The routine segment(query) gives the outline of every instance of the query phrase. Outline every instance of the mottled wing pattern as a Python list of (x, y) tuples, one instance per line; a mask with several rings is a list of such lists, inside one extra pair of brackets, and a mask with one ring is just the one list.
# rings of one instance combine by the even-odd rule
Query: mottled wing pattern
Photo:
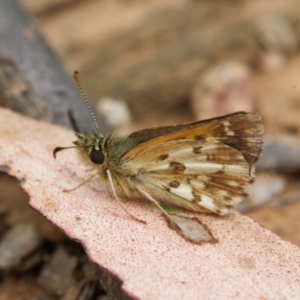
[(263, 126), (259, 115), (254, 113), (238, 113), (211, 120), (209, 122), (191, 123), (197, 125), (182, 128), (148, 141), (137, 146), (128, 152), (121, 158), (120, 167), (132, 174), (136, 185), (159, 201), (185, 208), (189, 210), (200, 212), (212, 212), (222, 215), (226, 214), (240, 202), (247, 194), (249, 184), (253, 181), (254, 171), (253, 164), (261, 154)]
[(260, 156), (262, 147), (262, 136), (264, 131), (262, 121), (260, 115), (256, 113), (237, 112), (235, 113), (212, 119), (172, 126), (145, 129), (140, 131), (135, 132), (129, 136), (133, 137), (141, 141), (142, 143), (127, 153), (122, 159), (133, 158), (133, 156), (143, 149), (148, 147), (150, 145), (159, 144), (171, 140), (175, 140), (184, 139), (213, 141), (217, 140), (241, 152), (244, 156), (249, 165), (254, 164)]
[(135, 175), (135, 183), (142, 189), (153, 196), (156, 200), (172, 205), (176, 205), (193, 211), (204, 212), (213, 212), (221, 215), (225, 214), (234, 207), (245, 197), (248, 187), (252, 180), (252, 174), (249, 174), (249, 166), (242, 154), (238, 151), (217, 141), (214, 142), (201, 140), (197, 141), (191, 141), (180, 140), (176, 141), (170, 141), (157, 145), (150, 146), (137, 154), (133, 160), (129, 160), (122, 166)]

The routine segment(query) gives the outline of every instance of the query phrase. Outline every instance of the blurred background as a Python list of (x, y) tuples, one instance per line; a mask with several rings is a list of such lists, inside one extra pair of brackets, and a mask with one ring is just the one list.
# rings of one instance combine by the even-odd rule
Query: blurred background
[(133, 123), (145, 126), (157, 126), (166, 123), (177, 123), (210, 117), (239, 110), (256, 110), (263, 116), (267, 133), (296, 133), (299, 129), (298, 115), (300, 107), (299, 96), (300, 92), (299, 77), (300, 4), (298, 0), (250, 1), (200, 1), (176, 0), (164, 1), (152, 0), (148, 1), (128, 0), (77, 1), (65, 0), (48, 1), (22, 0), (21, 3), (35, 19), (46, 40), (60, 59), (67, 72), (71, 75), (75, 69), (80, 71), (81, 83), (90, 101), (97, 101), (104, 97), (119, 99), (127, 103)]
[[(237, 111), (255, 111), (261, 114), (265, 127), (265, 139), (264, 154), (257, 167), (257, 178), (249, 199), (239, 207), (240, 211), (287, 240), (300, 246), (300, 176), (300, 0), (164, 0), (84, 0), (22, 0), (18, 1), (32, 18), (70, 77), (75, 69), (80, 72), (80, 81), (87, 98), (93, 103), (107, 125), (121, 134), (127, 134), (145, 127), (175, 124), (213, 117)], [(45, 251), (39, 256), (31, 265), (42, 287), (37, 294), (49, 299), (60, 297), (67, 300), (67, 292), (74, 282), (85, 282), (90, 267), (82, 249), (78, 246), (78, 253), (74, 253), (74, 245), (50, 225), (45, 225), (41, 239), (49, 261), (56, 255), (64, 255), (73, 261), (74, 269), (81, 270), (77, 280), (73, 278), (58, 295), (52, 287), (46, 286), (50, 279), (41, 275), (41, 265), (45, 258)], [(23, 221), (27, 203), (25, 199), (23, 204), (10, 192), (0, 206), (0, 214), (6, 215), (0, 234), (3, 235)], [(0, 300), (10, 298), (8, 283), (6, 296), (0, 296)], [(10, 179), (1, 175), (12, 186), (18, 185)], [(94, 296), (101, 288), (93, 286)], [(24, 272), (19, 264), (13, 269)], [(27, 220), (35, 219), (30, 212)], [(6, 285), (2, 283), (3, 290)]]

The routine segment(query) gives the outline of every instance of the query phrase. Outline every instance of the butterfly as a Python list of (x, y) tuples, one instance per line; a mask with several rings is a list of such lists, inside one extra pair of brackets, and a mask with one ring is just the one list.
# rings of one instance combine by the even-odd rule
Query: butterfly
[(156, 206), (174, 226), (173, 218), (162, 206), (173, 206), (185, 209), (192, 212), (209, 213), (214, 213), (218, 215), (227, 215), (247, 196), (248, 188), (254, 180), (255, 170), (255, 163), (261, 155), (264, 129), (260, 115), (256, 113), (238, 112), (215, 118), (172, 126), (167, 126), (144, 129), (135, 132), (126, 137), (119, 137), (113, 134), (103, 135), (99, 130), (95, 116), (88, 102), (83, 93), (75, 71), (74, 77), (78, 87), (91, 113), (95, 123), (95, 129), (90, 133), (76, 133), (77, 140), (73, 142), (74, 146), (68, 147), (56, 147), (53, 152), (55, 158), (57, 152), (66, 149), (75, 148), (82, 161), (94, 170), (94, 174), (79, 186), (98, 176), (106, 178), (110, 185), (114, 197), (126, 213), (135, 220), (140, 221), (125, 208), (120, 197), (135, 198), (146, 198)]

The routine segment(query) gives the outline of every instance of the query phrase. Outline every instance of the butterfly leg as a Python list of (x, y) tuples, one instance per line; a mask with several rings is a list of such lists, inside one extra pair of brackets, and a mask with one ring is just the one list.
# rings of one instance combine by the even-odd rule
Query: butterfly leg
[(156, 200), (149, 194), (145, 191), (139, 187), (137, 187), (137, 190), (151, 202), (156, 205), (159, 209), (164, 215), (170, 223), (172, 227), (174, 227), (178, 228), (178, 226), (171, 216), (168, 214), (158, 202), (157, 200)]
[(127, 215), (136, 221), (146, 224), (146, 222), (137, 218), (134, 216), (129, 212), (127, 210), (118, 196), (117, 195), (114, 186), (111, 174), (109, 170), (105, 171), (107, 172), (108, 180), (110, 184), (114, 197), (118, 203)]
[(63, 192), (71, 192), (79, 188), (89, 182), (97, 176), (99, 174), (94, 174), (92, 175), (86, 180), (81, 183), (77, 186), (71, 189), (64, 189)]

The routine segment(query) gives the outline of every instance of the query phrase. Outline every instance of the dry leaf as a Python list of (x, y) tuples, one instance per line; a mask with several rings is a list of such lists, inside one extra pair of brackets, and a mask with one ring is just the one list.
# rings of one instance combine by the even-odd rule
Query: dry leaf
[(226, 218), (197, 214), (193, 214), (211, 233), (217, 242), (198, 245), (190, 243), (168, 227), (165, 221), (147, 201), (126, 201), (125, 205), (135, 216), (146, 221), (148, 225), (143, 225), (128, 218), (111, 197), (108, 188), (97, 180), (71, 193), (63, 193), (62, 189), (74, 187), (88, 177), (88, 172), (79, 162), (73, 150), (63, 151), (55, 161), (52, 156), (52, 149), (59, 145), (69, 145), (74, 139), (73, 133), (64, 129), (41, 122), (31, 120), (1, 108), (0, 113), (1, 126), (0, 131), (0, 167), (21, 181), (21, 187), (30, 195), (30, 205), (74, 239), (80, 241), (84, 246), (91, 260), (123, 281), (123, 291), (135, 299), (291, 299), (299, 299), (300, 291), (300, 253), (299, 248), (281, 239), (248, 218), (235, 213)]

